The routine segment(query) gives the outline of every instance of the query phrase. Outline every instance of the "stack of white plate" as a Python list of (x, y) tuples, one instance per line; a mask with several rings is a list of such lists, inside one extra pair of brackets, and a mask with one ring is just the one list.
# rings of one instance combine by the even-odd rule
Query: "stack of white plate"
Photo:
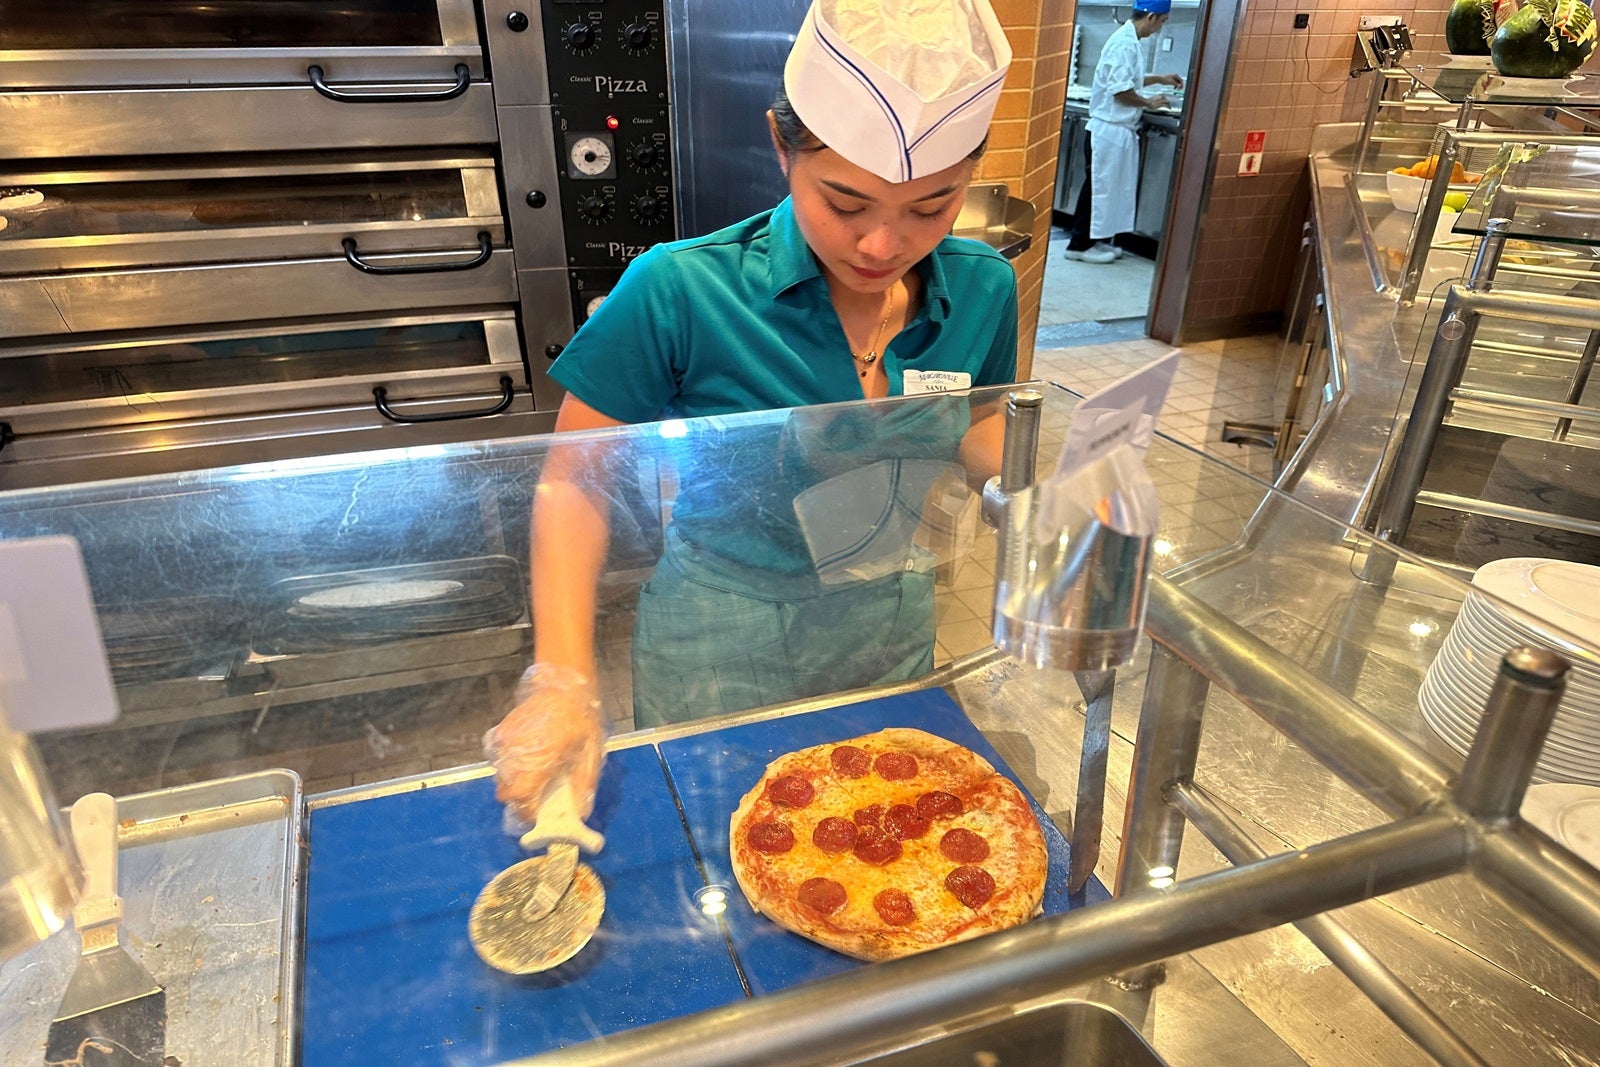
[(1479, 568), (1460, 613), (1418, 692), (1424, 721), (1451, 747), (1466, 754), (1505, 652), (1518, 644), (1546, 647), (1566, 655), (1572, 663), (1564, 696), (1534, 774), (1535, 781), (1600, 784), (1600, 567), (1546, 558), (1513, 558), (1494, 561)]

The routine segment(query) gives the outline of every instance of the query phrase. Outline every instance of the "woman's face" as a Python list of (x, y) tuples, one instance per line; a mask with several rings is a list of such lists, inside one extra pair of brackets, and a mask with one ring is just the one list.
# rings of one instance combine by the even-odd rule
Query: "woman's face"
[(843, 158), (831, 149), (786, 152), (780, 147), (779, 160), (787, 177), (798, 226), (829, 279), (862, 294), (885, 292), (948, 235), (963, 205), (976, 162), (966, 159), (940, 172), (903, 183), (891, 183)]

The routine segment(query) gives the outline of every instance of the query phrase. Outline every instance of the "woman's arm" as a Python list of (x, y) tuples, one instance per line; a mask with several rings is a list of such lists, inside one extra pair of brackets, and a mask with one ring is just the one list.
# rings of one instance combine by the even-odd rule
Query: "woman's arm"
[[(598, 697), (594, 648), (597, 590), (609, 543), (610, 460), (620, 446), (611, 442), (571, 442), (555, 438), (535, 492), (531, 519), (530, 572), (536, 660), (518, 687), (516, 707), (485, 736), (485, 751), (496, 772), (496, 796), (522, 824), (534, 823), (540, 804), (562, 781), (569, 783), (581, 817), (590, 812), (603, 760), (604, 718)], [(569, 394), (558, 413), (556, 431), (573, 431), (622, 425)]]
[[(618, 445), (611, 442), (562, 442), (558, 440), (548, 455), (536, 492), (531, 519), (530, 574), (535, 634), (535, 661), (571, 669), (591, 679), (595, 676), (594, 634), (598, 585), (609, 543), (610, 462)], [(559, 409), (556, 433), (623, 426), (569, 393)]]

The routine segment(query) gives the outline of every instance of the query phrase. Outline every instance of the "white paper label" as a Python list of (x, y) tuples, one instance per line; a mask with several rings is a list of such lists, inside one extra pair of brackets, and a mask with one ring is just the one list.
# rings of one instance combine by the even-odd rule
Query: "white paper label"
[(1141, 452), (1147, 447), (1176, 370), (1180, 352), (1174, 350), (1084, 399), (1075, 411), (1065, 436), (1056, 469), (1058, 474), (1074, 470), (1106, 454), (1120, 444), (1127, 443)]
[(914, 395), (960, 391), (971, 388), (971, 374), (964, 372), (938, 371), (926, 371), (907, 369), (903, 375), (903, 395)]

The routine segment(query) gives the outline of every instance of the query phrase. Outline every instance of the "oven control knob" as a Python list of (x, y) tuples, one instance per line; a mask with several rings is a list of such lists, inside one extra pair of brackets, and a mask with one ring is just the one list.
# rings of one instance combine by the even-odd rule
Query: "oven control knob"
[(590, 195), (582, 199), (577, 206), (581, 216), (588, 221), (597, 223), (607, 221), (613, 214), (613, 204), (609, 198), (598, 195)]
[(651, 223), (659, 221), (664, 216), (665, 204), (663, 199), (655, 195), (647, 193), (634, 198), (631, 205), (631, 212), (635, 219), (642, 223)]
[(650, 47), (654, 40), (654, 30), (649, 24), (642, 21), (633, 21), (622, 30), (622, 38), (628, 48), (638, 51), (642, 51)]
[(506, 18), (507, 27), (513, 32), (518, 33), (526, 31), (530, 24), (529, 17), (522, 11), (511, 11)]
[(652, 171), (658, 168), (664, 160), (664, 147), (654, 142), (644, 141), (633, 145), (629, 150), (629, 158), (636, 168), (643, 171)]
[(563, 32), (564, 38), (569, 47), (578, 52), (584, 52), (593, 47), (597, 41), (597, 36), (594, 25), (587, 22), (577, 22), (566, 27)]

